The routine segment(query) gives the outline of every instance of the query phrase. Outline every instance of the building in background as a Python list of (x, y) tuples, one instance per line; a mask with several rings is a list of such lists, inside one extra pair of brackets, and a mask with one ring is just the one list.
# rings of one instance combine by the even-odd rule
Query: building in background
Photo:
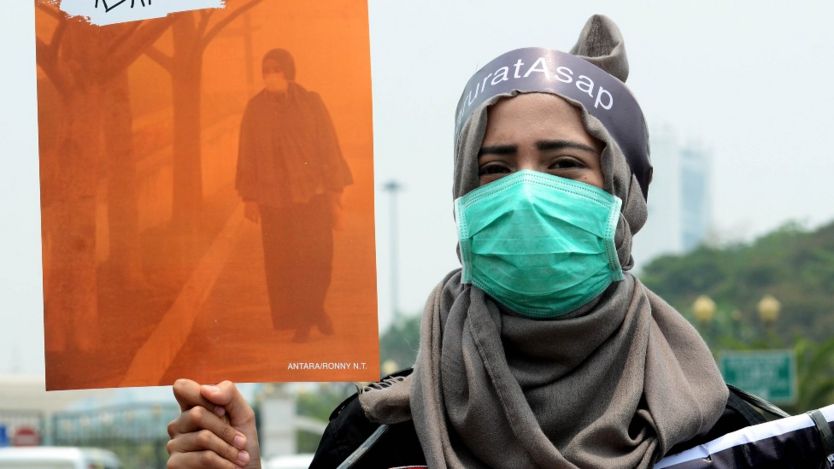
[(681, 209), (680, 217), (682, 221), (681, 241), (683, 251), (689, 251), (706, 241), (711, 227), (710, 169), (710, 154), (700, 145), (690, 143), (682, 148), (679, 153), (680, 157)]
[(701, 144), (689, 142), (682, 144), (669, 126), (653, 130), (651, 136), (651, 158), (654, 169), (654, 175), (649, 192), (648, 203), (648, 222), (635, 238), (633, 248), (635, 263), (638, 269), (660, 255), (686, 253), (706, 241), (711, 228), (710, 167), (710, 154)]

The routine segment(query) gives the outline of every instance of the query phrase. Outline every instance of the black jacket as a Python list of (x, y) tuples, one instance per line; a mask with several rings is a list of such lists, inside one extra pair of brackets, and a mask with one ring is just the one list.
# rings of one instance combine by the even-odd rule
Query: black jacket
[[(331, 414), (329, 423), (323, 435), (310, 469), (330, 469), (337, 468), (365, 442), (368, 449), (349, 467), (356, 469), (373, 469), (412, 465), (426, 465), (425, 459), (412, 421), (387, 426), (382, 434), (374, 442), (367, 441), (381, 426), (369, 421), (365, 416), (358, 399), (358, 394), (354, 394), (341, 403)], [(667, 454), (672, 454), (706, 442), (725, 434), (742, 428), (787, 416), (784, 412), (769, 403), (729, 385), (730, 392), (724, 412), (712, 429), (707, 433), (675, 446)], [(401, 376), (410, 374), (412, 370), (408, 369), (397, 373), (391, 376)]]

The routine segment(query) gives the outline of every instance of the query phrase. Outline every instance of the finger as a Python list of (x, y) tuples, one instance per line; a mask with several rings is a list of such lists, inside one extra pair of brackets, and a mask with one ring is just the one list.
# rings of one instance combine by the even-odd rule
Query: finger
[(180, 453), (175, 453), (170, 455), (167, 465), (167, 469), (192, 468), (227, 469), (236, 469), (238, 466), (216, 454), (210, 451), (200, 451), (202, 452)]
[(194, 381), (187, 379), (178, 379), (173, 383), (172, 388), (175, 398), (179, 404), (182, 412), (196, 406), (201, 406), (209, 408), (215, 407), (212, 403), (205, 400), (200, 393), (200, 385)]
[(194, 381), (187, 379), (177, 379), (172, 386), (174, 395), (179, 404), (181, 411), (186, 411), (196, 406), (201, 406), (212, 411), (217, 415), (221, 417), (225, 415), (225, 408), (219, 407), (205, 399), (200, 392), (200, 385)]
[(246, 436), (232, 427), (231, 425), (213, 413), (200, 406), (198, 406), (183, 412), (177, 419), (169, 423), (168, 430), (169, 436), (173, 439), (185, 434), (206, 430), (214, 434), (227, 443), (239, 449), (245, 448), (247, 441)]
[(215, 434), (208, 430), (200, 430), (200, 431), (183, 434), (171, 439), (166, 446), (168, 453), (172, 455), (176, 453), (180, 453), (199, 452), (208, 450), (224, 458), (230, 462), (237, 465), (244, 466), (249, 463), (250, 456), (247, 451), (236, 448), (224, 441)]
[(247, 425), (254, 421), (254, 412), (233, 383), (229, 381), (224, 381), (216, 385), (203, 385), (200, 389), (203, 397), (218, 406), (222, 406), (226, 409), (231, 425), (236, 426)]

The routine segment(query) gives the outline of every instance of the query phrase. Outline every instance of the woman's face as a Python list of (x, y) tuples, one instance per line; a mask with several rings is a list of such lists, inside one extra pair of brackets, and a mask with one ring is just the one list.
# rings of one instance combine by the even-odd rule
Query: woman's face
[(587, 133), (582, 123), (580, 110), (558, 96), (541, 93), (529, 93), (498, 101), (488, 109), (488, 121), (485, 136), (479, 154), (479, 179), (482, 186), (513, 172), (524, 169), (533, 170), (583, 182), (602, 188), (603, 178), (600, 161), (602, 144)]
[(269, 91), (275, 93), (280, 93), (285, 92), (288, 88), (288, 82), (278, 62), (272, 59), (267, 59), (263, 61), (262, 70), (265, 88)]

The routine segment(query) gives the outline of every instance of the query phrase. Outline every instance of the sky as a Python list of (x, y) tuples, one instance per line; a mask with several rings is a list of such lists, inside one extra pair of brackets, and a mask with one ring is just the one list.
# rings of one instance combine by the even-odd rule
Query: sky
[[(624, 35), (631, 71), (627, 83), (642, 107), (651, 129), (669, 126), (682, 142), (696, 142), (711, 152), (712, 230), (723, 240), (749, 240), (793, 219), (810, 227), (834, 220), (834, 186), (830, 182), (834, 164), (829, 138), (834, 127), (830, 21), (834, 8), (829, 2), (739, 1), (673, 1), (512, 2), (461, 0), (418, 2), (371, 0), (369, 5), (374, 103), (375, 174), (378, 188), (393, 179), (405, 186), (397, 198), (399, 281), (399, 310), (412, 314), (420, 311), (430, 290), (450, 270), (458, 267), (451, 195), (453, 111), (465, 83), (476, 70), (504, 51), (532, 45), (569, 50), (588, 16), (602, 12), (616, 21)], [(4, 1), (0, 20), (0, 48), (4, 61), (0, 82), (0, 225), (0, 374), (43, 372), (42, 307), (33, 7), (29, 0)], [(391, 322), (390, 242), (390, 197), (381, 190), (377, 193), (376, 220), (380, 323), (383, 327)]]

